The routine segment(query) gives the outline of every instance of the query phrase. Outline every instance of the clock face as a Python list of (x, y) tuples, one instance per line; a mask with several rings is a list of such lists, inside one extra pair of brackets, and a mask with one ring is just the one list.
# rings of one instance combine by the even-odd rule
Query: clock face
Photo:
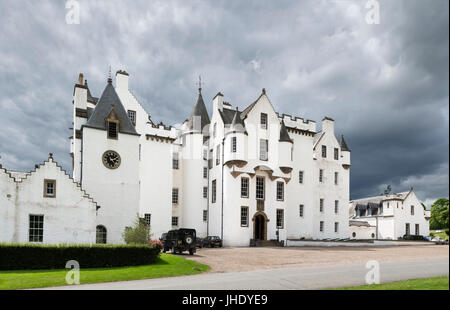
[(105, 152), (104, 153), (102, 157), (103, 164), (108, 168), (111, 169), (115, 169), (119, 167), (121, 162), (121, 160), (120, 156), (117, 152), (110, 150), (109, 150)]

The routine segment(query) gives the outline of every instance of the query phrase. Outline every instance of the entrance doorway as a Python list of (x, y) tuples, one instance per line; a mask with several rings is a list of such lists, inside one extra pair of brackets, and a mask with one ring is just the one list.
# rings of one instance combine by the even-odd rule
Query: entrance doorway
[(255, 214), (255, 215), (253, 219), (254, 225), (254, 239), (257, 240), (266, 240), (267, 238), (267, 218), (264, 213)]

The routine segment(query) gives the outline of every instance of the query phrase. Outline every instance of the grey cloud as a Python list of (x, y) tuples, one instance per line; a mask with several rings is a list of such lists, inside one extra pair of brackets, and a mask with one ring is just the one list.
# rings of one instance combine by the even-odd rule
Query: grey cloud
[(395, 191), (404, 191), (414, 186), (422, 200), (448, 195), (448, 88), (449, 44), (448, 1), (380, 1), (381, 25), (368, 25), (365, 21), (365, 1), (136, 1), (80, 1), (81, 25), (66, 25), (65, 20), (66, 11), (63, 1), (17, 1), (7, 0), (0, 3), (0, 24), (2, 31), (0, 42), (0, 154), (3, 165), (12, 169), (31, 170), (36, 162), (42, 162), (51, 151), (66, 170), (71, 170), (68, 139), (72, 119), (72, 91), (78, 72), (83, 72), (93, 93), (98, 96), (104, 88), (109, 65), (115, 70), (124, 69), (130, 73), (130, 87), (155, 121), (170, 124), (180, 123), (187, 118), (196, 99), (196, 83), (200, 73), (205, 83), (203, 89), (205, 102), (211, 110), (211, 99), (219, 90), (225, 94), (225, 100), (242, 109), (255, 100), (264, 86), (277, 111), (315, 120), (319, 123), (325, 115), (335, 118), (337, 134), (343, 133), (352, 151), (351, 198), (378, 194), (383, 186), (390, 183)]

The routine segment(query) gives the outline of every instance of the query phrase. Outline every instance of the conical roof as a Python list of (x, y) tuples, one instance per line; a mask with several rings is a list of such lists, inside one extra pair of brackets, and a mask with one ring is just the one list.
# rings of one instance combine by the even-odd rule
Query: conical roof
[(280, 142), (292, 142), (292, 141), (288, 133), (287, 129), (285, 125), (284, 120), (282, 120), (280, 130)]
[[(205, 126), (210, 124), (210, 119), (205, 105), (202, 97), (201, 90), (202, 89), (199, 89), (199, 93), (197, 101), (193, 108), (193, 109), (190, 116), (188, 120), (188, 127), (190, 130), (197, 129), (202, 131), (206, 127)], [(193, 121), (198, 122), (199, 117), (200, 121), (201, 128), (194, 128), (194, 125), (199, 126)]]
[(344, 151), (350, 151), (350, 150), (347, 145), (344, 139), (344, 137), (345, 136), (341, 135), (340, 144), (341, 150)]
[(238, 112), (238, 110), (237, 109), (230, 125), (230, 131), (245, 133), (246, 131), (245, 126)]
[(106, 130), (106, 124), (105, 120), (110, 114), (113, 109), (119, 122), (119, 133), (133, 134), (138, 135), (125, 110), (112, 84), (111, 79), (108, 79), (108, 83), (105, 88), (91, 116), (87, 122), (84, 126), (86, 127)]

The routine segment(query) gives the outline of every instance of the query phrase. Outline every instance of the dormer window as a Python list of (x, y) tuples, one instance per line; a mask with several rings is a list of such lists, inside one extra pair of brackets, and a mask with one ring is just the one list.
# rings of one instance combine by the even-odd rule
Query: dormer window
[(127, 111), (128, 117), (133, 125), (134, 126), (136, 126), (136, 111), (130, 110)]
[(260, 121), (261, 125), (261, 129), (267, 129), (267, 114), (263, 113), (261, 113)]
[(118, 123), (114, 121), (107, 121), (108, 137), (110, 139), (118, 139)]
[(118, 139), (119, 124), (119, 120), (116, 114), (114, 109), (114, 105), (112, 105), (110, 114), (108, 116), (105, 120), (106, 124), (107, 136), (108, 139)]

